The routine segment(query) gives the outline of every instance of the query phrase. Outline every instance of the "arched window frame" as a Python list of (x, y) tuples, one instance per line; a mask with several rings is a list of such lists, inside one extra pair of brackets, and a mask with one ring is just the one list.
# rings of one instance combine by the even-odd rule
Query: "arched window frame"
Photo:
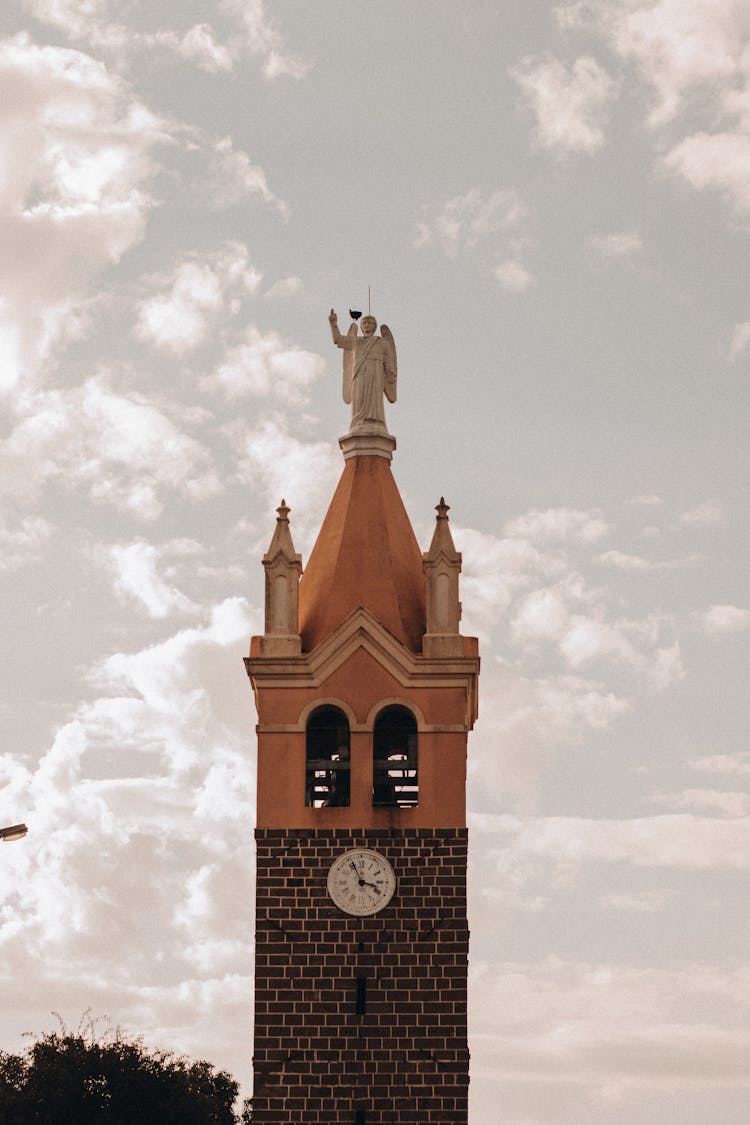
[(317, 707), (307, 716), (306, 727), (305, 806), (314, 808), (335, 807), (348, 807), (350, 803), (350, 726), (347, 716), (342, 709), (328, 703)]
[(373, 768), (372, 795), (373, 807), (406, 809), (417, 807), (419, 802), (418, 747), (418, 724), (414, 713), (400, 702), (384, 706), (378, 713), (373, 724)]

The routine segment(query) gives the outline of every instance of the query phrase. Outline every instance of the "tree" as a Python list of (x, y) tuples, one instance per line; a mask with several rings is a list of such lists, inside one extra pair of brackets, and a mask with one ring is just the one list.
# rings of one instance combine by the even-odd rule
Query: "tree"
[(0, 1051), (0, 1120), (5, 1125), (135, 1125), (142, 1122), (157, 1122), (161, 1125), (236, 1125), (240, 1121), (233, 1109), (239, 1086), (229, 1074), (204, 1061), (194, 1062), (166, 1051), (148, 1051), (139, 1040), (127, 1040), (118, 1029), (101, 1039), (94, 1035), (94, 1021), (89, 1020), (89, 1034), (70, 1033), (63, 1027), (60, 1033), (45, 1033), (24, 1052), (16, 1055)]

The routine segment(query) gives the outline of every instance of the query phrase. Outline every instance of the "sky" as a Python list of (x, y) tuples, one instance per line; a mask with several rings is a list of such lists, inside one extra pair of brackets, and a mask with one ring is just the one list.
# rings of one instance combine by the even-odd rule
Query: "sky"
[(469, 742), (471, 1125), (744, 1125), (750, 1114), (750, 776), (747, 408), (750, 338), (750, 10), (745, 0), (571, 0), (556, 3), (203, 0), (6, 0), (0, 15), (0, 524), (3, 630), (0, 822), (29, 824), (25, 841), (0, 845), (0, 1049), (20, 1050), (33, 1034), (91, 1015), (154, 1044), (211, 1060), (250, 1088), (255, 714), (241, 659), (262, 625), (264, 553), (282, 496), (289, 503), (295, 547), (307, 558), (343, 465), (337, 439), (349, 424), (327, 313), (371, 306), (392, 329), (399, 353), (399, 401), (386, 412), (399, 446), (392, 467), (423, 550), (443, 493), (462, 560), (463, 631), (481, 638), (480, 718)]

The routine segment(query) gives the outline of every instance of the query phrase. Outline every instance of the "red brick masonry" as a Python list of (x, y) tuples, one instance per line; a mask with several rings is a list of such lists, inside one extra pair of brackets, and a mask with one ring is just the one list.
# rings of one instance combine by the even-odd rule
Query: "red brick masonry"
[[(394, 1125), (468, 1122), (467, 971), (469, 933), (466, 912), (467, 829), (379, 829), (257, 829), (256, 956), (254, 1066), (255, 1070), (254, 1119), (260, 1125), (356, 1125)], [(326, 879), (332, 861), (352, 846), (372, 848), (387, 856), (397, 876), (396, 895), (385, 909), (372, 917), (358, 918), (341, 913), (327, 896)], [(366, 1012), (357, 1015), (357, 977), (366, 977), (366, 986), (359, 985), (360, 1007), (366, 990)]]

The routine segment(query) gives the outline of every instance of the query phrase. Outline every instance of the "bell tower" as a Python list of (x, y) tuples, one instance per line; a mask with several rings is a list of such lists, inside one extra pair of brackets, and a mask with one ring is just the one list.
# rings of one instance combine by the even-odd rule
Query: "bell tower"
[[(304, 572), (293, 546), (287, 504), (282, 500), (272, 541), (263, 563), (266, 574), (265, 632), (252, 640), (247, 666), (258, 712), (256, 942), (255, 946), (254, 1119), (261, 1125), (410, 1125), (468, 1121), (466, 819), (465, 806), (467, 735), (477, 717), (478, 642), (459, 633), (458, 577), (461, 567), (442, 497), (430, 550), (422, 555), (391, 472), (394, 442), (381, 419), (361, 416), (340, 443), (345, 458), (343, 472)], [(361, 366), (351, 369), (355, 400)]]

